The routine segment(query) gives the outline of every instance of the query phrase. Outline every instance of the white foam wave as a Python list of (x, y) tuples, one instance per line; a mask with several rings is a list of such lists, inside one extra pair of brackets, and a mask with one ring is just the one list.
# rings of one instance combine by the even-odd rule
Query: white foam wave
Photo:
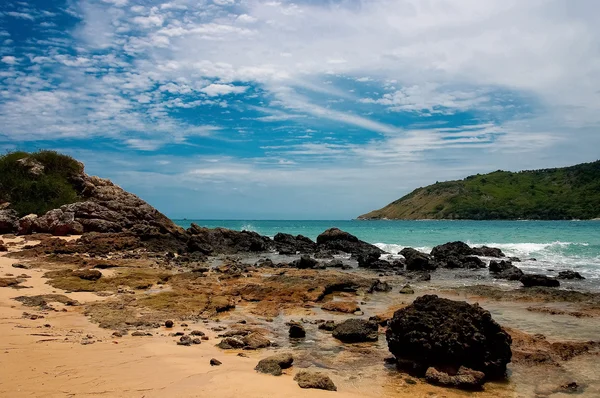
[(254, 232), (258, 232), (255, 226), (251, 224), (244, 224), (243, 226), (242, 224), (241, 230), (244, 231)]
[(520, 243), (477, 243), (467, 242), (471, 247), (486, 246), (499, 248), (507, 254), (513, 256), (524, 256), (541, 253), (545, 251), (550, 251), (554, 252), (572, 245), (577, 246), (589, 246), (589, 243), (580, 243), (556, 241), (555, 242), (543, 243), (532, 243), (528, 242)]

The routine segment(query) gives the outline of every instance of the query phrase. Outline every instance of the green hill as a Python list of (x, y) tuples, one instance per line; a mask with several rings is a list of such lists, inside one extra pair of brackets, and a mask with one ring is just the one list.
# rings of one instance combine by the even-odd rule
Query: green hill
[(600, 218), (600, 161), (561, 168), (514, 172), (498, 171), (483, 175), (476, 175), (468, 177), (463, 180), (443, 182), (420, 188), (380, 209), (360, 216), (359, 219), (472, 219), (476, 220), (491, 219), (533, 219), (548, 220)]
[(0, 156), (0, 205), (6, 202), (10, 203), (12, 208), (21, 216), (31, 213), (41, 215), (50, 210), (79, 200), (77, 182), (77, 178), (83, 171), (83, 165), (71, 157), (52, 151), (43, 150), (34, 153), (20, 152), (13, 152)]

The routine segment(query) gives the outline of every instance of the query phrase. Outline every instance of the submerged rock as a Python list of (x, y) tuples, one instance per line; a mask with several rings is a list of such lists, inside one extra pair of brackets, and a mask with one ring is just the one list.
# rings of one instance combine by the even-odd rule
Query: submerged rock
[(433, 367), (428, 368), (425, 375), (425, 380), (431, 384), (470, 390), (478, 390), (482, 388), (484, 381), (486, 375), (482, 372), (473, 370), (461, 366), (455, 375), (448, 375), (450, 374), (438, 370)]
[(409, 285), (411, 284), (406, 284), (400, 289), (399, 293), (402, 294), (413, 294), (415, 293), (414, 289)]
[(352, 314), (358, 311), (360, 311), (360, 307), (358, 306), (356, 302), (340, 301), (332, 301), (326, 303), (322, 305), (321, 309), (328, 311)]
[(331, 379), (326, 375), (321, 373), (305, 371), (301, 371), (295, 375), (294, 380), (297, 381), (299, 386), (306, 389), (310, 388), (315, 389), (320, 389), (330, 391), (337, 391), (337, 388)]
[(390, 352), (402, 363), (411, 363), (414, 370), (423, 374), (428, 367), (452, 368), (457, 370), (462, 366), (483, 372), (489, 377), (499, 377), (505, 375), (507, 365), (511, 359), (511, 337), (492, 318), (489, 312), (476, 305), (440, 298), (434, 295), (426, 295), (416, 299), (412, 304), (395, 312), (393, 318), (389, 321), (386, 336)]
[(289, 337), (292, 338), (303, 338), (306, 336), (306, 332), (303, 326), (300, 324), (296, 322), (292, 322), (290, 325), (289, 332)]
[(293, 261), (290, 265), (295, 268), (301, 269), (305, 269), (314, 268), (318, 267), (319, 263), (318, 261), (312, 258), (309, 255), (305, 254), (303, 255), (302, 255), (300, 259), (296, 260)]
[(392, 287), (387, 282), (379, 280), (375, 280), (369, 288), (367, 293), (380, 292), (388, 292), (392, 290)]
[(378, 340), (378, 326), (376, 322), (359, 319), (349, 319), (340, 323), (334, 328), (332, 336), (337, 339), (345, 343), (352, 343), (376, 341)]
[(533, 287), (537, 286), (548, 287), (559, 287), (560, 283), (557, 279), (543, 275), (539, 274), (526, 274), (521, 277), (520, 280), (524, 287)]

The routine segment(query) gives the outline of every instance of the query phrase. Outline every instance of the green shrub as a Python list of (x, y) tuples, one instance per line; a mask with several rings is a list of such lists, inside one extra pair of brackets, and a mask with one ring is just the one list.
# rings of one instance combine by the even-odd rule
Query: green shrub
[[(81, 164), (73, 158), (54, 151), (45, 150), (32, 153), (20, 152), (11, 152), (0, 156), (0, 200), (10, 202), (12, 206), (21, 216), (32, 213), (41, 215), (50, 210), (79, 200), (78, 194), (72, 183), (73, 177), (84, 171)], [(31, 172), (28, 167), (23, 166), (18, 160), (28, 158), (39, 163), (44, 166), (43, 172), (36, 175)]]

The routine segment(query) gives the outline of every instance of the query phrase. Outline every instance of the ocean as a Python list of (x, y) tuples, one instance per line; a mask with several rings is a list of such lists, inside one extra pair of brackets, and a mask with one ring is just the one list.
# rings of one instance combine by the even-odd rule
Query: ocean
[(404, 247), (413, 247), (428, 253), (434, 246), (448, 242), (459, 240), (474, 246), (485, 245), (501, 248), (507, 256), (520, 257), (524, 262), (516, 264), (526, 272), (531, 272), (555, 275), (558, 271), (568, 269), (577, 271), (589, 279), (587, 285), (600, 288), (600, 221), (448, 221), (444, 220), (404, 221), (380, 220), (359, 221), (355, 220), (330, 220), (309, 221), (275, 220), (173, 220), (179, 225), (186, 228), (193, 222), (199, 225), (212, 228), (221, 227), (237, 230), (248, 230), (272, 237), (279, 232), (304, 235), (314, 240), (323, 231), (332, 227), (337, 227), (381, 248), (389, 253), (396, 254)]

